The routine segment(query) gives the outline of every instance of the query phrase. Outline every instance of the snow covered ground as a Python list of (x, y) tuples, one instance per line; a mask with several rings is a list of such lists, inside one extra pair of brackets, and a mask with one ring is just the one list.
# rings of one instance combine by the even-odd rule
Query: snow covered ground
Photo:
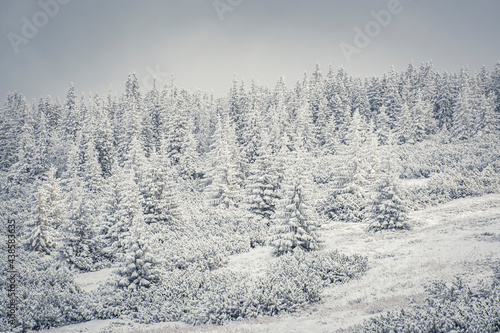
[[(223, 326), (207, 326), (193, 327), (180, 323), (167, 323), (151, 325), (141, 325), (121, 320), (101, 320), (53, 329), (45, 332), (69, 333), (82, 332), (165, 332), (173, 333), (200, 332), (351, 332), (366, 319), (387, 311), (401, 308), (413, 301), (418, 302), (424, 298), (424, 285), (436, 280), (454, 281), (455, 275), (472, 282), (482, 279), (489, 279), (492, 273), (489, 264), (500, 257), (500, 193), (480, 197), (459, 199), (439, 206), (415, 212), (410, 214), (412, 229), (408, 231), (365, 233), (366, 226), (361, 224), (332, 224), (324, 226), (322, 232), (326, 249), (336, 249), (347, 254), (360, 254), (368, 256), (370, 268), (364, 276), (346, 284), (327, 288), (321, 301), (310, 305), (302, 313), (272, 317), (267, 317), (228, 323)], [(224, 269), (242, 271), (251, 274), (262, 274), (265, 267), (273, 258), (270, 253), (270, 248), (263, 247), (232, 257)], [(92, 290), (112, 272), (101, 272), (78, 276), (77, 280), (85, 290)]]
[(89, 292), (94, 291), (98, 289), (100, 285), (112, 280), (113, 273), (115, 275), (113, 268), (107, 268), (94, 272), (90, 272), (79, 274), (75, 276), (75, 280), (81, 288), (83, 290)]

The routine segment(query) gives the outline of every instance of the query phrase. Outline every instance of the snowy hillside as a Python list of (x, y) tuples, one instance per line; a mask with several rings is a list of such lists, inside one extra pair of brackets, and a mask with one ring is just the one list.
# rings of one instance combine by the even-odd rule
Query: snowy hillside
[(0, 331), (50, 330), (56, 332), (146, 330), (181, 332), (211, 331), (328, 332), (349, 328), (355, 331), (411, 331), (418, 327), (493, 332), (500, 329), (500, 257), (500, 63), (490, 72), (437, 73), (429, 62), (418, 68), (411, 63), (406, 70), (364, 79), (351, 77), (343, 68), (322, 73), (320, 67), (289, 88), (281, 78), (273, 88), (235, 81), (226, 97), (216, 98), (200, 91), (190, 92), (171, 83), (142, 94), (136, 74), (129, 74), (124, 91), (103, 96), (79, 94), (72, 83), (64, 101), (47, 97), (30, 104), (20, 93), (9, 94), (0, 112), (0, 224), (9, 234), (2, 234), (1, 250), (12, 255), (0, 263), (0, 269), (13, 273), (0, 276), (0, 298), (10, 300), (0, 304)]
[[(493, 278), (490, 266), (500, 259), (500, 195), (495, 194), (474, 198), (460, 199), (441, 205), (412, 213), (409, 218), (417, 226), (412, 230), (401, 233), (387, 232), (379, 234), (366, 234), (360, 224), (342, 224), (326, 228), (324, 235), (326, 242), (346, 253), (364, 253), (369, 257), (370, 268), (364, 276), (347, 284), (326, 288), (321, 301), (307, 307), (301, 314), (281, 316), (277, 318), (261, 318), (228, 323), (223, 326), (205, 326), (194, 328), (179, 323), (148, 325), (141, 325), (119, 320), (97, 321), (46, 331), (55, 333), (88, 331), (103, 332), (110, 330), (118, 332), (216, 332), (335, 332), (341, 329), (358, 331), (363, 321), (378, 314), (406, 307), (412, 302), (421, 303), (426, 296), (424, 286), (439, 280), (451, 283), (458, 277), (471, 284), (476, 284), (481, 280), (489, 281)], [(273, 259), (269, 248), (263, 247), (244, 254), (231, 257), (227, 268), (242, 271), (246, 274), (258, 274), (267, 263)]]

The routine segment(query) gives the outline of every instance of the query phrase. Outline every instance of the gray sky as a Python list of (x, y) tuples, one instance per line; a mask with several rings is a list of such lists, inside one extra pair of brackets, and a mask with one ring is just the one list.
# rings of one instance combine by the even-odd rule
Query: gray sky
[[(500, 58), (500, 0), (471, 1), (467, 0), (401, 0), (391, 17), (379, 24), (370, 12), (388, 11), (392, 0), (336, 1), (274, 0), (70, 0), (1, 0), (0, 5), (0, 100), (4, 100), (8, 91), (19, 91), (30, 99), (48, 95), (64, 98), (70, 82), (74, 82), (78, 93), (91, 91), (105, 94), (112, 85), (114, 92), (122, 93), (128, 73), (135, 72), (141, 84), (148, 88), (155, 72), (160, 82), (173, 73), (180, 88), (210, 90), (218, 96), (227, 92), (234, 74), (249, 84), (251, 79), (273, 86), (279, 76), (284, 76), (289, 87), (306, 72), (312, 72), (317, 62), (325, 74), (330, 63), (336, 68), (342, 65), (352, 75), (360, 76), (379, 75), (389, 70), (392, 64), (398, 70), (405, 69), (411, 58), (418, 67), (422, 61), (432, 60), (437, 71), (456, 71), (467, 65), (471, 71), (478, 71), (484, 63), (490, 70)], [(356, 26), (361, 30), (370, 29), (369, 45), (355, 44)], [(347, 60), (340, 47), (342, 42), (358, 49)], [(57, 7), (49, 6), (48, 15), (41, 6), (55, 1), (68, 2)], [(225, 4), (227, 11), (216, 10), (214, 3)], [(28, 25), (34, 25), (38, 32), (29, 31)]]

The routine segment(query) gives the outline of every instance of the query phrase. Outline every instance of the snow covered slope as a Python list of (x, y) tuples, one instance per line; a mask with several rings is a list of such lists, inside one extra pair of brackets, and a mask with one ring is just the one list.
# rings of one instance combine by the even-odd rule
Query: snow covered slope
[[(347, 254), (361, 254), (368, 256), (370, 268), (362, 278), (326, 289), (321, 302), (310, 305), (303, 313), (271, 318), (260, 318), (228, 323), (223, 326), (207, 326), (193, 327), (179, 323), (168, 323), (153, 325), (140, 325), (121, 320), (94, 321), (50, 330), (44, 332), (170, 332), (174, 333), (195, 332), (351, 332), (366, 319), (389, 310), (401, 308), (413, 301), (418, 302), (424, 298), (424, 286), (434, 280), (452, 281), (457, 276), (472, 282), (482, 279), (489, 279), (492, 273), (489, 264), (500, 257), (500, 193), (478, 197), (459, 199), (439, 206), (411, 213), (410, 217), (411, 231), (366, 233), (364, 224), (334, 224), (323, 226), (322, 235), (327, 249), (336, 249)], [(270, 248), (264, 247), (232, 257), (226, 269), (243, 271), (249, 274), (259, 274), (272, 257)], [(85, 288), (85, 281), (78, 279)]]

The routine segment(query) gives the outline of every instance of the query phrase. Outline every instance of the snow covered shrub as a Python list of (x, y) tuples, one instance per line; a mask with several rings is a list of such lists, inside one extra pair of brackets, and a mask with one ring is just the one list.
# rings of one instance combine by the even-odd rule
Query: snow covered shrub
[(92, 308), (94, 312), (94, 318), (99, 319), (103, 319), (126, 318), (146, 323), (166, 321), (179, 321), (180, 309), (175, 307), (175, 311), (167, 307), (174, 302), (168, 301), (170, 294), (165, 296), (165, 289), (159, 284), (153, 284), (150, 288), (128, 289), (117, 289), (116, 286), (110, 284), (101, 287), (97, 290), (91, 292)]
[(450, 200), (447, 196), (446, 192), (441, 188), (437, 186), (438, 180), (439, 175), (433, 175), (430, 179), (420, 186), (403, 186), (401, 189), (401, 195), (402, 199), (406, 202), (409, 211), (414, 211), (426, 208), (426, 207), (446, 202)]
[(494, 282), (495, 284), (500, 285), (500, 260), (497, 260), (492, 266)]
[(405, 179), (424, 178), (428, 178), (433, 174), (441, 171), (444, 161), (439, 155), (443, 155), (443, 148), (449, 147), (445, 145), (436, 145), (435, 143), (428, 141), (424, 141), (414, 144), (406, 144), (395, 147), (395, 152), (400, 160), (401, 172), (401, 178)]
[(305, 305), (319, 300), (323, 287), (330, 283), (343, 283), (362, 274), (366, 269), (366, 258), (358, 256), (348, 256), (333, 252), (318, 253), (297, 250), (293, 253), (285, 254), (269, 265), (263, 277), (250, 278), (246, 275), (225, 270), (202, 271), (191, 268), (185, 269), (175, 269), (162, 274), (160, 282), (150, 287), (133, 290), (114, 290), (107, 287), (94, 294), (97, 303), (94, 307), (96, 318), (127, 318), (146, 323), (165, 321), (181, 321), (196, 325), (209, 323), (214, 324), (222, 324), (227, 321), (266, 315), (270, 316), (285, 312), (297, 311)]
[(103, 319), (123, 318), (145, 323), (150, 323), (181, 320), (181, 316), (184, 309), (182, 301), (178, 302), (174, 299), (169, 298), (170, 293), (165, 292), (165, 288), (158, 284), (149, 287), (133, 290), (122, 290), (111, 292), (106, 292), (105, 297), (97, 296), (101, 299), (96, 306), (96, 318)]
[(367, 269), (367, 260), (365, 256), (355, 255), (350, 256), (342, 254), (337, 251), (333, 251), (314, 253), (305, 253), (301, 251), (297, 251), (296, 256), (299, 260), (315, 271), (316, 274), (324, 281), (335, 284), (336, 283), (344, 283), (363, 274)]
[(368, 220), (370, 222), (369, 231), (379, 231), (385, 229), (408, 229), (409, 227), (406, 221), (407, 219), (407, 205), (402, 198), (397, 181), (386, 178), (378, 183), (376, 189), (375, 197), (370, 208)]
[[(204, 220), (194, 222), (194, 226), (197, 230), (201, 237), (207, 237), (220, 246), (220, 251), (228, 255), (232, 255), (244, 252), (248, 252), (250, 248), (250, 238), (253, 231), (252, 226), (246, 218), (236, 212), (226, 213), (217, 212), (213, 214), (208, 214)], [(191, 234), (190, 230), (187, 234)]]
[(404, 145), (398, 147), (398, 154), (400, 155), (402, 170), (401, 178), (418, 178), (425, 177), (431, 179), (424, 187), (405, 192), (405, 195), (413, 208), (418, 209), (423, 208), (428, 205), (432, 205), (449, 201), (458, 198), (470, 196), (477, 196), (485, 194), (498, 192), (500, 188), (500, 153), (498, 147), (498, 139), (490, 136), (489, 139), (478, 138), (446, 144), (437, 145), (431, 142), (424, 142), (410, 146)]
[(316, 184), (327, 184), (335, 180), (335, 171), (336, 171), (334, 167), (336, 160), (335, 161), (336, 156), (330, 155), (331, 154), (323, 156), (318, 156), (315, 163), (312, 165), (312, 169), (311, 171), (313, 179)]
[(252, 304), (252, 299), (250, 291), (252, 284), (245, 281), (243, 276), (228, 272), (211, 272), (204, 274), (203, 282), (203, 291), (200, 295), (199, 299), (194, 302), (192, 307), (190, 313), (183, 317), (182, 320), (195, 325), (208, 323), (222, 325), (225, 321), (248, 317), (248, 309)]
[(471, 196), (479, 196), (490, 193), (497, 193), (500, 188), (500, 170), (495, 170), (493, 163), (480, 170), (476, 169), (449, 169), (448, 171), (433, 175), (424, 186), (412, 190), (408, 189), (404, 192), (404, 197), (413, 208), (420, 209), (430, 205), (434, 205), (447, 202), (451, 200)]
[(153, 235), (153, 242), (152, 247), (157, 253), (161, 253), (159, 257), (160, 266), (165, 270), (184, 269), (212, 270), (224, 266), (227, 261), (227, 256), (249, 251), (250, 247), (249, 233), (251, 232), (250, 227), (245, 218), (225, 216), (217, 213), (204, 212), (203, 218), (187, 221), (184, 226), (167, 230), (164, 233)]
[(364, 217), (364, 204), (365, 198), (356, 194), (352, 191), (345, 191), (335, 190), (330, 193), (330, 197), (324, 202), (320, 208), (320, 212), (326, 215), (328, 219), (341, 222), (361, 222)]
[(90, 294), (90, 298), (93, 306), (94, 314), (94, 318), (99, 319), (107, 319), (118, 318), (121, 314), (126, 313), (126, 290), (117, 289), (115, 286), (109, 285), (100, 288), (96, 291), (92, 291)]
[(268, 268), (264, 278), (256, 282), (256, 286), (252, 298), (257, 307), (257, 313), (265, 315), (275, 315), (282, 312), (291, 312), (296, 311), (306, 304), (319, 301), (323, 287), (330, 283), (343, 283), (362, 274), (366, 271), (366, 258), (358, 256), (348, 256), (333, 252), (308, 252), (298, 249), (293, 252), (281, 256), (278, 261)]
[(500, 328), (500, 286), (495, 282), (489, 285), (482, 283), (474, 287), (464, 284), (459, 278), (450, 286), (442, 282), (437, 282), (427, 287), (428, 297), (423, 305), (412, 305), (407, 309), (388, 313), (365, 322), (364, 327), (364, 332), (492, 332), (498, 332)]
[(210, 237), (199, 237), (184, 235), (176, 239), (170, 238), (163, 243), (167, 246), (161, 251), (162, 255), (159, 262), (161, 269), (168, 271), (179, 269), (183, 270), (194, 269), (202, 271), (215, 269), (224, 265), (227, 261), (227, 253), (221, 250), (223, 239), (219, 238), (215, 239)]
[[(183, 237), (177, 241), (170, 241), (168, 245), (173, 247), (164, 250), (166, 255), (163, 259), (162, 264), (163, 268), (169, 271), (176, 269), (186, 270), (187, 269), (194, 269), (204, 271), (209, 270), (213, 270), (224, 265), (227, 261), (227, 253), (220, 251), (220, 243), (218, 243), (213, 239), (190, 237)], [(223, 241), (221, 238), (219, 241)], [(180, 247), (174, 246), (179, 245)]]
[[(81, 291), (67, 268), (60, 266), (50, 257), (43, 258), (36, 254), (20, 252), (15, 264), (18, 271), (16, 285), (17, 307), (16, 316), (19, 327), (25, 329), (39, 329), (60, 326), (84, 321), (92, 319), (92, 310), (89, 306), (89, 296)], [(6, 274), (1, 274), (0, 279), (0, 298), (7, 301), (6, 284)], [(0, 319), (5, 325), (6, 302), (2, 302), (0, 306)], [(0, 331), (7, 331), (6, 327), (0, 327)]]
[(160, 283), (153, 285), (149, 288), (119, 290), (107, 288), (102, 289), (95, 294), (97, 303), (96, 307), (96, 317), (101, 319), (118, 318), (126, 318), (145, 323), (150, 323), (166, 321), (181, 321), (193, 324), (217, 323), (241, 317), (235, 314), (241, 311), (244, 299), (248, 297), (248, 292), (243, 292), (241, 288), (243, 285), (241, 276), (238, 281), (233, 274), (226, 272), (205, 272), (191, 269), (177, 270), (163, 273)]
[(323, 253), (307, 252), (298, 249), (291, 253), (281, 256), (276, 262), (269, 266), (263, 278), (247, 280), (244, 276), (231, 273), (215, 272), (208, 272), (204, 274), (203, 283), (204, 292), (197, 294), (201, 299), (189, 317), (188, 322), (193, 323), (209, 323), (220, 324), (225, 321), (258, 316), (259, 315), (274, 315), (284, 312), (295, 312), (307, 304), (318, 301), (324, 286), (329, 283), (345, 282), (360, 275), (366, 270), (366, 259), (358, 256), (351, 257), (332, 252)]
[(261, 313), (267, 315), (275, 315), (284, 312), (292, 312), (296, 311), (308, 303), (314, 302), (319, 300), (323, 285), (319, 276), (313, 269), (302, 262), (293, 254), (285, 254), (274, 264), (268, 269), (264, 279), (256, 282), (256, 291), (254, 295), (258, 301)]

